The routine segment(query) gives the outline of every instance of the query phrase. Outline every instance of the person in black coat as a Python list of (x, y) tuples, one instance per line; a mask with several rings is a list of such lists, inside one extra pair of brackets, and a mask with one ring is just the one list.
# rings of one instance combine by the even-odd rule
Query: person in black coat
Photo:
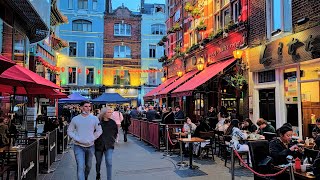
[(250, 132), (251, 133), (255, 133), (257, 130), (257, 126), (254, 124), (253, 123), (249, 118), (246, 118), (243, 123), (242, 126), (241, 130), (246, 130)]
[(180, 106), (176, 106), (175, 111), (176, 109), (176, 112), (174, 116), (175, 119), (184, 119), (184, 114), (182, 110), (181, 111)]
[(149, 110), (146, 112), (146, 117), (148, 121), (152, 121), (152, 120), (156, 119), (157, 112), (154, 110), (153, 106), (149, 106)]
[(123, 119), (124, 118), (122, 122), (121, 121), (121, 125), (124, 135), (124, 142), (127, 142), (127, 133), (129, 129), (129, 127), (131, 124), (131, 117), (128, 111), (126, 109), (123, 115)]
[(162, 117), (162, 123), (165, 124), (175, 124), (175, 121), (174, 114), (171, 107), (170, 106), (168, 111), (167, 112), (165, 108), (163, 108), (163, 112), (164, 110)]
[(295, 145), (290, 144), (292, 136), (293, 131), (291, 130), (293, 129), (288, 126), (281, 126), (278, 131), (280, 136), (276, 139), (271, 141), (269, 145), (269, 149), (270, 155), (273, 159), (274, 166), (275, 165), (288, 164), (288, 162), (286, 159), (287, 156), (290, 155), (294, 157), (294, 158), (298, 157), (301, 158), (302, 156), (301, 151), (302, 153), (302, 149)]
[[(118, 127), (115, 121), (111, 119), (112, 114), (113, 110), (111, 108), (107, 107), (102, 109), (100, 114), (99, 115), (100, 124), (102, 128), (103, 132), (99, 138), (95, 141), (95, 147), (96, 167), (96, 172), (97, 176), (96, 179), (99, 180), (101, 179), (100, 174), (100, 170), (103, 154), (105, 155), (105, 161), (107, 169), (107, 180), (111, 179), (112, 175), (112, 156), (114, 148), (115, 141), (117, 137), (118, 131)], [(101, 178), (104, 179), (106, 178)]]

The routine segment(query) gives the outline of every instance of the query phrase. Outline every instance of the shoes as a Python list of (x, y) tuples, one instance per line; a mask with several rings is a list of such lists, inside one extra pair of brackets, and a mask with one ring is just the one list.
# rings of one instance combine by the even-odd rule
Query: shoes
[(101, 180), (100, 173), (98, 173), (96, 177), (96, 180)]

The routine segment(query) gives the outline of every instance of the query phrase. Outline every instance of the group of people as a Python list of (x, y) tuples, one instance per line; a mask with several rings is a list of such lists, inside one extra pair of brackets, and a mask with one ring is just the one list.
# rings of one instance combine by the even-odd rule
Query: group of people
[(78, 115), (72, 118), (68, 128), (68, 134), (74, 141), (74, 151), (75, 157), (77, 164), (77, 174), (78, 180), (87, 180), (91, 169), (92, 163), (93, 154), (95, 155), (96, 161), (96, 179), (98, 180), (102, 179), (101, 176), (101, 165), (103, 154), (105, 158), (105, 162), (107, 170), (107, 180), (112, 180), (112, 156), (115, 144), (119, 139), (119, 131), (121, 126), (124, 131), (124, 141), (127, 142), (126, 132), (130, 124), (130, 116), (126, 109), (123, 115), (118, 106), (114, 109), (108, 107), (102, 108), (97, 116), (91, 113), (91, 103), (88, 101), (84, 101), (80, 103), (80, 107), (81, 113)]
[[(11, 120), (9, 116), (4, 116), (0, 117), (0, 147), (6, 146), (10, 144), (11, 141), (14, 145), (14, 142), (16, 139), (18, 135), (18, 131), (15, 125)], [(12, 141), (9, 140), (11, 139)]]

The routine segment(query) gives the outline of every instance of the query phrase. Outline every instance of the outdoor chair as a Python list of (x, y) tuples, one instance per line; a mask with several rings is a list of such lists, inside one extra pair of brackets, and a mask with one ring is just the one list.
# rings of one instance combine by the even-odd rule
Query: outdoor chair
[(220, 156), (222, 151), (222, 147), (224, 144), (223, 138), (224, 132), (222, 131), (214, 130), (214, 151), (215, 155), (218, 147), (219, 148), (218, 155), (219, 156)]
[[(208, 132), (200, 132), (200, 138), (208, 140), (210, 140), (210, 143), (208, 144), (206, 144), (206, 146), (202, 148), (200, 148), (200, 152), (202, 152), (202, 150), (205, 150), (206, 151), (206, 155), (208, 156), (210, 155), (209, 151), (211, 151), (212, 159), (213, 161), (214, 159), (214, 142), (213, 144), (214, 138), (214, 132), (212, 131)], [(202, 154), (200, 154), (200, 158), (202, 158)]]
[(268, 132), (264, 132), (263, 135), (265, 137), (265, 141), (266, 140), (270, 141), (276, 138), (277, 136), (277, 134), (275, 133)]
[(313, 164), (315, 159), (316, 159), (317, 156), (319, 152), (318, 150), (308, 149), (310, 148), (304, 148), (304, 155), (306, 159), (307, 157), (308, 162), (311, 164)]
[[(231, 151), (233, 150), (230, 146), (230, 141), (232, 140), (232, 136), (228, 135), (224, 135), (223, 138), (224, 142), (224, 146), (223, 144), (222, 146), (224, 150), (224, 153), (225, 167), (229, 158), (231, 161)], [(247, 157), (247, 164), (249, 165), (250, 161), (249, 163), (249, 153), (245, 151), (237, 151), (241, 158), (242, 158), (243, 155), (246, 155)], [(234, 160), (236, 160), (237, 159), (236, 155)], [(239, 166), (240, 164), (240, 159), (239, 161)]]
[[(249, 148), (250, 152), (251, 158), (252, 167), (256, 172), (264, 174), (270, 173), (272, 171), (271, 168), (267, 168), (271, 165), (271, 159), (268, 149), (269, 151), (269, 142), (266, 140), (259, 140), (257, 141), (252, 141), (248, 143)], [(271, 178), (256, 176), (258, 175), (254, 175), (254, 179), (257, 180), (261, 180), (269, 179)], [(267, 161), (269, 158), (270, 162)]]

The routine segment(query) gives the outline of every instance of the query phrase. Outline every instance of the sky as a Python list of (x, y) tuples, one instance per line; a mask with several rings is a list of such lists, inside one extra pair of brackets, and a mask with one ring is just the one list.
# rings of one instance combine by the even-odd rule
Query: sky
[[(122, 5), (122, 3), (132, 11), (138, 12), (137, 11), (139, 10), (140, 6), (140, 0), (112, 0), (112, 9), (116, 9), (118, 7)], [(145, 0), (145, 3), (159, 3), (164, 4), (165, 2), (165, 0)]]

